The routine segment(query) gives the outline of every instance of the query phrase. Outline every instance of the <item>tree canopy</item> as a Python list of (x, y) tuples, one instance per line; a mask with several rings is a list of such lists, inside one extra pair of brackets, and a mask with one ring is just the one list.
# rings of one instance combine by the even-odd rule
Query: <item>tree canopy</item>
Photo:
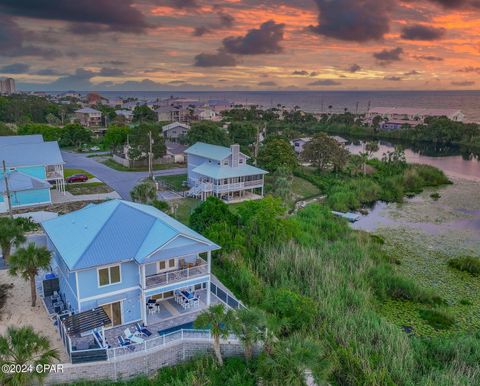
[(150, 132), (153, 143), (152, 144), (152, 149), (154, 160), (163, 157), (166, 153), (166, 147), (162, 131), (158, 124), (140, 124), (139, 126), (131, 130), (131, 134), (129, 137), (130, 148), (129, 153), (130, 158), (134, 160), (139, 160), (146, 159), (150, 150)]
[(150, 123), (157, 122), (158, 118), (157, 119), (157, 114), (149, 107), (146, 105), (139, 105), (141, 106), (136, 106), (133, 112), (133, 122), (140, 123)]
[(309, 162), (318, 169), (322, 171), (332, 168), (335, 171), (341, 170), (347, 163), (349, 156), (349, 152), (339, 143), (333, 138), (324, 133), (318, 133), (305, 145), (301, 156), (304, 161)]
[(107, 129), (103, 139), (104, 145), (112, 150), (112, 152), (117, 152), (118, 148), (126, 144), (128, 136), (131, 133), (131, 129), (127, 126), (110, 125)]
[(219, 127), (217, 123), (210, 121), (200, 121), (192, 124), (191, 128), (186, 135), (185, 139), (188, 144), (191, 145), (195, 144), (197, 142), (202, 142), (216, 145), (225, 146), (229, 146), (231, 142), (227, 132), (223, 128)]
[(290, 143), (285, 139), (278, 137), (271, 137), (265, 141), (265, 142), (260, 149), (257, 159), (258, 165), (271, 172), (275, 172), (280, 166), (292, 170), (297, 166), (297, 157)]

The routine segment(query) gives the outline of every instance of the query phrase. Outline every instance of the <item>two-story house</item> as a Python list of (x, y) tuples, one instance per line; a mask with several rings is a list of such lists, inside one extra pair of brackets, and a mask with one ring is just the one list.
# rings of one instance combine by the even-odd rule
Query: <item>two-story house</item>
[[(211, 252), (220, 248), (219, 246), (162, 212), (150, 206), (119, 200), (112, 200), (96, 205), (89, 205), (80, 210), (41, 223), (47, 237), (47, 246), (52, 252), (52, 270), (59, 278), (59, 292), (68, 309), (76, 313), (102, 307), (111, 321), (110, 327), (142, 321), (146, 326), (175, 316), (177, 304), (172, 300), (179, 290), (204, 291), (203, 306), (210, 305), (211, 260)], [(158, 304), (159, 310), (153, 310), (151, 304)]]
[(186, 135), (190, 129), (190, 126), (184, 123), (178, 122), (174, 122), (169, 124), (162, 127), (162, 131), (165, 139), (174, 142), (179, 142), (181, 138), (186, 136)]
[(86, 107), (75, 111), (75, 117), (79, 122), (83, 126), (91, 128), (99, 128), (102, 124), (102, 113), (94, 108)]
[[(12, 208), (17, 208), (37, 205), (48, 204), (52, 203), (51, 190), (51, 183), (55, 184), (58, 191), (63, 192), (65, 188), (63, 167), (64, 163), (57, 141), (44, 142), (42, 135), (26, 135), (24, 136), (0, 136), (0, 163), (5, 162), (6, 172), (4, 174), (3, 165), (0, 166), (0, 212), (7, 212), (9, 201)], [(7, 191), (9, 192), (10, 200), (8, 196)]]
[(229, 147), (231, 148), (198, 142), (186, 150), (188, 167), (188, 183), (191, 189), (188, 193), (192, 196), (198, 197), (203, 200), (212, 195), (220, 198), (228, 202), (236, 199), (259, 198), (263, 197), (264, 187), (264, 175), (269, 172), (246, 163), (249, 157), (240, 152), (240, 146), (236, 144)]

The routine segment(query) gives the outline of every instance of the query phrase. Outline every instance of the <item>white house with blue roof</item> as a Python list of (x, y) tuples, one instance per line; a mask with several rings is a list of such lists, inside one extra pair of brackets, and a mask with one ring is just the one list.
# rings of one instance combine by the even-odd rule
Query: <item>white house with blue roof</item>
[[(57, 190), (64, 192), (64, 174), (63, 167), (64, 163), (57, 141), (45, 142), (41, 135), (27, 135), (23, 136), (0, 136), (0, 163), (5, 162), (6, 174), (0, 166), (0, 212), (8, 211), (8, 201), (13, 208), (17, 208), (51, 203), (51, 183), (55, 184)], [(8, 200), (7, 187), (10, 194), (10, 200)]]
[(245, 198), (259, 198), (263, 197), (264, 189), (264, 175), (269, 172), (248, 164), (249, 157), (240, 151), (240, 146), (236, 144), (226, 147), (199, 142), (197, 142), (186, 150), (188, 167), (188, 183), (190, 187), (189, 194), (203, 200), (212, 195), (228, 201)]
[(113, 200), (95, 205), (89, 205), (82, 209), (42, 223), (47, 239), (48, 248), (52, 251), (52, 271), (59, 277), (59, 291), (67, 309), (76, 313), (100, 307), (104, 309), (111, 321), (110, 327), (140, 321), (146, 325), (158, 322), (173, 315), (178, 304), (172, 301), (180, 291), (203, 291), (202, 305), (210, 306), (211, 258), (211, 252), (220, 248), (214, 243), (154, 207), (120, 200)]

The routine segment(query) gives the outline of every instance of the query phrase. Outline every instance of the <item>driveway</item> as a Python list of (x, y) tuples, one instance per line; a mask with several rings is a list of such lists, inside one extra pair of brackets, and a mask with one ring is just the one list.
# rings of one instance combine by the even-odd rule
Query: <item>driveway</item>
[[(130, 200), (130, 192), (137, 183), (142, 179), (148, 177), (148, 172), (124, 172), (115, 170), (103, 164), (98, 162), (93, 158), (87, 158), (86, 154), (81, 154), (62, 151), (63, 158), (66, 163), (65, 167), (68, 168), (82, 169), (94, 175), (100, 180), (108, 185), (116, 191), (123, 199)], [(178, 175), (187, 173), (187, 168), (173, 168), (164, 170), (154, 171), (154, 176), (169, 175)]]

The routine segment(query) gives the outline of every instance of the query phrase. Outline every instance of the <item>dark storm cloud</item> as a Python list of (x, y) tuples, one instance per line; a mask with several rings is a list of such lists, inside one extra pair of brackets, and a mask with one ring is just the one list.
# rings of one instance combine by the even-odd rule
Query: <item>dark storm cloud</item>
[(389, 30), (392, 9), (395, 4), (395, 0), (315, 0), (319, 10), (318, 25), (310, 27), (310, 30), (317, 34), (336, 39), (348, 41), (365, 42), (371, 40), (381, 40)]
[(98, 74), (99, 75), (109, 77), (120, 76), (125, 74), (123, 70), (117, 68), (113, 68), (106, 67), (102, 68)]
[(211, 29), (208, 27), (204, 26), (200, 26), (195, 28), (194, 27), (193, 33), (192, 31), (193, 36), (200, 37), (206, 34), (211, 32)]
[(235, 57), (229, 54), (222, 50), (220, 50), (215, 53), (202, 53), (195, 56), (194, 61), (194, 66), (199, 67), (233, 67), (237, 65), (237, 62)]
[(480, 8), (480, 1), (476, 0), (430, 0), (430, 2), (441, 5), (442, 6), (449, 9), (454, 9), (475, 8)]
[(384, 77), (384, 80), (391, 81), (400, 81), (404, 80), (400, 77), (396, 76), (388, 76)]
[(272, 54), (280, 53), (284, 50), (280, 45), (284, 37), (284, 31), (285, 25), (276, 23), (272, 20), (263, 23), (258, 29), (250, 29), (245, 36), (235, 37), (228, 37), (223, 40), (223, 44), (225, 51), (232, 54), (247, 55)]
[(75, 69), (75, 73), (63, 76), (48, 85), (50, 90), (62, 90), (67, 89), (84, 90), (88, 90), (92, 85), (90, 79), (97, 75), (96, 73), (82, 68)]
[(451, 84), (457, 86), (471, 86), (475, 84), (475, 82), (473, 81), (452, 81)]
[(319, 80), (312, 82), (307, 85), (311, 86), (330, 86), (341, 85), (341, 82), (336, 81), (331, 79), (322, 79), (324, 80)]
[(429, 61), (441, 61), (445, 60), (441, 57), (428, 55), (417, 55), (413, 56), (415, 59)]
[(12, 64), (6, 65), (0, 68), (0, 73), (15, 74), (21, 74), (25, 73), (29, 70), (30, 66), (30, 65), (22, 63), (14, 63)]
[(394, 61), (398, 61), (402, 60), (401, 55), (402, 55), (404, 51), (401, 47), (396, 47), (398, 48), (389, 49), (385, 49), (379, 52), (373, 53), (373, 57), (375, 58), (384, 64), (386, 64)]
[(218, 14), (219, 18), (219, 23), (221, 27), (229, 27), (233, 26), (234, 22), (235, 22), (235, 18), (231, 15), (223, 12), (219, 12)]
[(107, 26), (110, 30), (129, 32), (143, 32), (148, 26), (145, 16), (137, 8), (133, 7), (133, 0), (81, 0), (1, 0), (0, 5), (1, 10), (12, 15), (51, 20), (59, 20), (77, 23), (92, 23)]
[(170, 6), (170, 7), (178, 9), (193, 8), (197, 8), (199, 3), (195, 0), (156, 0), (154, 4), (161, 5)]
[(271, 81), (263, 81), (265, 82), (260, 82), (257, 84), (258, 86), (269, 87), (275, 87), (278, 85), (275, 82)]
[(56, 70), (49, 68), (45, 68), (47, 69), (41, 69), (35, 72), (34, 74), (44, 76), (51, 76), (58, 75), (58, 73)]
[(416, 25), (405, 26), (402, 30), (401, 38), (407, 40), (432, 41), (441, 39), (445, 35), (446, 31), (444, 28), (437, 28), (429, 26), (419, 25), (421, 24), (414, 24)]
[(413, 76), (418, 75), (421, 73), (415, 70), (413, 70), (405, 73), (403, 74), (406, 76)]
[(480, 67), (477, 67), (469, 66), (458, 70), (455, 72), (470, 73), (475, 73), (480, 74)]
[(347, 71), (353, 73), (355, 73), (361, 70), (363, 68), (359, 65), (357, 64), (353, 64), (347, 68)]
[(311, 74), (308, 71), (304, 70), (296, 70), (292, 72), (292, 75), (299, 76), (308, 76)]

